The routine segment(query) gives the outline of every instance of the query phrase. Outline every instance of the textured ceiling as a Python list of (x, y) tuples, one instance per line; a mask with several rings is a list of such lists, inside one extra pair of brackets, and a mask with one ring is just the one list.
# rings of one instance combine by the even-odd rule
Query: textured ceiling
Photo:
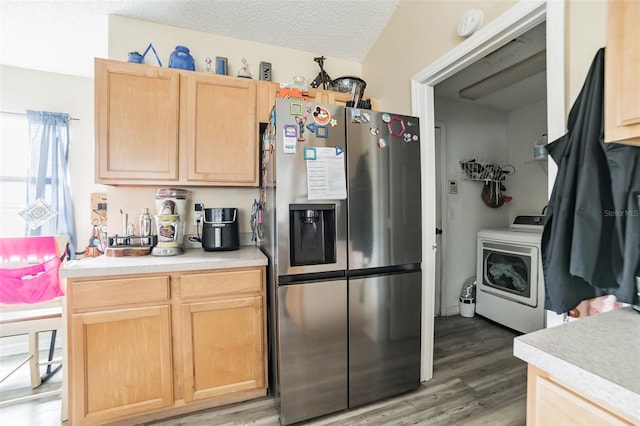
[[(0, 0), (0, 62), (8, 65), (76, 75), (93, 76), (93, 69), (79, 69), (71, 58), (77, 55), (85, 57), (107, 57), (108, 14), (116, 14), (142, 20), (197, 30), (233, 38), (260, 42), (358, 62), (362, 62), (390, 19), (400, 0), (118, 0), (51, 0), (47, 1), (29, 0)], [(322, 53), (318, 49), (318, 41), (322, 39)]]

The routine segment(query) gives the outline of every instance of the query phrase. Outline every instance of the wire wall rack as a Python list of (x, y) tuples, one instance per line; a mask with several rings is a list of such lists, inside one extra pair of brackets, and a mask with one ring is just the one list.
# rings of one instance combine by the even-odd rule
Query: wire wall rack
[(476, 158), (470, 158), (459, 162), (461, 171), (462, 178), (465, 180), (487, 182), (504, 182), (507, 176), (515, 174), (516, 170), (513, 165), (499, 165), (495, 163), (486, 161), (481, 161)]

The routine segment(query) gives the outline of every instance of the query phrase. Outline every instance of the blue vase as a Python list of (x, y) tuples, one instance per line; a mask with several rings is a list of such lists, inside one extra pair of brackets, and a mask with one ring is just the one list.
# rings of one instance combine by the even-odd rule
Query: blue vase
[(194, 59), (190, 53), (189, 49), (184, 46), (176, 46), (175, 51), (171, 53), (169, 60), (168, 68), (174, 68), (195, 71), (195, 64)]

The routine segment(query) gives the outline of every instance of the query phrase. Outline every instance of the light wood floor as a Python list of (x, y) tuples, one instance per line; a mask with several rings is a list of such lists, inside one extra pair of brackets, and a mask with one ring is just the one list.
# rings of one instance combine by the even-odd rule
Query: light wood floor
[[(337, 426), (374, 425), (525, 425), (526, 364), (512, 355), (513, 338), (518, 334), (479, 317), (467, 318), (453, 316), (435, 318), (434, 377), (420, 388), (412, 392), (355, 409), (301, 423), (306, 426), (333, 425)], [(272, 398), (267, 397), (256, 400), (203, 411), (189, 415), (153, 422), (148, 425), (183, 426), (218, 425), (279, 425), (278, 414)], [(46, 426), (59, 425), (60, 399), (50, 398), (0, 408), (0, 419), (10, 419), (11, 425)]]

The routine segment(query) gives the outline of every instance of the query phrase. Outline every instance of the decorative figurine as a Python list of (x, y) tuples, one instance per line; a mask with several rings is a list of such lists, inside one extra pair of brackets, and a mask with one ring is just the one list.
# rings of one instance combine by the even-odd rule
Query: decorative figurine
[(272, 80), (271, 75), (271, 71), (272, 67), (271, 63), (262, 61), (261, 63), (260, 61), (260, 72), (259, 79), (265, 81), (270, 81)]
[(252, 77), (251, 73), (249, 72), (247, 62), (245, 58), (242, 58), (242, 61), (243, 65), (240, 69), (237, 74), (238, 77), (247, 78), (251, 79)]
[(203, 72), (208, 73), (214, 73), (214, 71), (212, 67), (212, 59), (208, 57), (205, 60), (206, 67), (205, 68), (203, 71)]
[(162, 64), (156, 51), (151, 42), (142, 55), (138, 52), (137, 51), (128, 53), (128, 62), (144, 64), (144, 60), (146, 55), (150, 49), (152, 50), (157, 60), (159, 66), (162, 67)]
[(216, 74), (221, 75), (227, 75), (227, 58), (225, 57), (216, 57)]
[(321, 71), (316, 77), (309, 85), (313, 88), (317, 88), (322, 84), (322, 89), (326, 90), (328, 85), (332, 80), (330, 76), (326, 72), (323, 67), (325, 58), (324, 55), (320, 57), (314, 57), (314, 61), (318, 63)]

